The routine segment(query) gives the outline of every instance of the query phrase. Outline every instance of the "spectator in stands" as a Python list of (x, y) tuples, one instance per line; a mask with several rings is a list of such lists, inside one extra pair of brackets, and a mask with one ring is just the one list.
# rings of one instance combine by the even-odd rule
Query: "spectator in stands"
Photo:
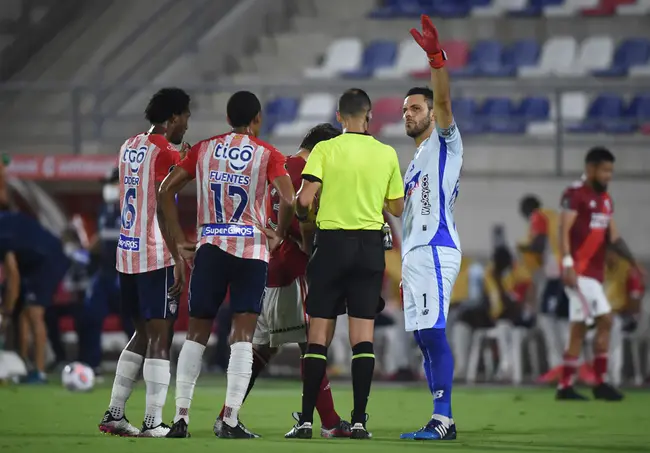
[(606, 258), (605, 291), (614, 313), (614, 318), (610, 340), (610, 352), (609, 373), (614, 385), (620, 385), (623, 365), (623, 337), (625, 333), (631, 333), (637, 330), (638, 319), (645, 290), (643, 279), (639, 272), (624, 259), (609, 249)]

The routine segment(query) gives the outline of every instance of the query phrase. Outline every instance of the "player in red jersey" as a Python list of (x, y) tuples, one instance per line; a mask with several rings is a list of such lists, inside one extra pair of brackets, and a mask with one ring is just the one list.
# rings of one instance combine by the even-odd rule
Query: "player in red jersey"
[[(179, 88), (165, 88), (156, 93), (149, 102), (144, 115), (152, 125), (149, 131), (128, 139), (120, 149), (119, 162), (120, 205), (122, 215), (121, 226), (117, 252), (117, 262), (122, 308), (133, 320), (136, 332), (120, 355), (109, 406), (99, 427), (102, 432), (124, 436), (165, 437), (170, 428), (162, 422), (162, 411), (166, 398), (170, 377), (169, 350), (173, 323), (177, 315), (178, 299), (184, 284), (185, 264), (174, 247), (167, 247), (163, 238), (168, 239), (167, 230), (158, 217), (156, 196), (159, 185), (180, 158), (179, 152), (172, 144), (180, 145), (188, 126), (190, 97)], [(142, 432), (132, 426), (124, 416), (124, 408), (140, 372), (141, 367), (146, 386), (146, 409)]]
[[(252, 389), (257, 378), (277, 352), (279, 347), (285, 344), (298, 343), (302, 353), (305, 354), (307, 321), (304, 306), (306, 295), (306, 269), (309, 257), (305, 250), (310, 250), (309, 237), (303, 238), (298, 221), (294, 219), (291, 224), (286, 239), (270, 257), (265, 297), (262, 310), (253, 339), (254, 351), (251, 381), (247, 389), (246, 398)], [(333, 138), (342, 133), (331, 124), (323, 123), (312, 128), (303, 139), (297, 154), (286, 158), (286, 166), (295, 190), (300, 188), (302, 181), (302, 170), (311, 151), (319, 142)], [(321, 437), (350, 437), (350, 424), (340, 418), (335, 409), (329, 381), (326, 375), (322, 382), (316, 406), (322, 421)], [(276, 230), (278, 224), (279, 207), (280, 199), (277, 190), (270, 186), (267, 206), (268, 214), (267, 226)], [(217, 434), (221, 428), (225, 405), (215, 423), (214, 429)], [(298, 412), (294, 412), (294, 418), (298, 416)]]
[[(229, 288), (231, 307), (234, 313), (231, 335), (231, 352), (227, 373), (227, 390), (223, 423), (217, 435), (224, 438), (257, 438), (239, 422), (238, 416), (252, 373), (253, 353), (252, 340), (264, 295), (270, 253), (285, 236), (294, 214), (295, 191), (285, 168), (285, 157), (273, 147), (257, 138), (261, 125), (261, 104), (253, 93), (242, 91), (234, 94), (227, 103), (227, 118), (234, 131), (198, 142), (162, 184), (159, 197), (164, 216), (173, 238), (183, 255), (190, 257), (196, 252), (191, 279), (189, 300), (190, 316), (188, 332), (178, 359), (176, 387), (176, 416), (168, 437), (188, 437), (189, 408), (201, 366), (203, 353), (211, 332), (214, 318)], [(179, 224), (174, 195), (193, 179), (197, 180), (197, 224), (200, 230), (198, 246), (188, 242)], [(275, 233), (264, 227), (267, 216), (266, 198), (269, 183), (279, 192), (279, 224)]]
[(587, 328), (595, 321), (596, 333), (594, 344), (596, 385), (592, 392), (596, 399), (615, 401), (623, 400), (623, 395), (607, 382), (606, 376), (612, 319), (611, 308), (603, 289), (606, 250), (608, 246), (629, 262), (643, 274), (643, 271), (619, 233), (613, 218), (613, 203), (606, 189), (612, 177), (615, 158), (609, 150), (597, 146), (588, 152), (585, 161), (586, 165), (584, 179), (566, 189), (562, 198), (562, 209), (560, 223), (563, 278), (569, 302), (570, 336), (568, 346), (565, 352), (562, 374), (556, 397), (560, 400), (583, 400), (587, 398), (575, 391), (573, 381)]

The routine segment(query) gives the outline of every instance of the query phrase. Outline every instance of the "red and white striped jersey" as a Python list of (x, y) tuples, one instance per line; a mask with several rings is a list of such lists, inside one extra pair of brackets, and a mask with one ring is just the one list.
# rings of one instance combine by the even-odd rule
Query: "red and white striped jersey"
[(128, 274), (144, 273), (170, 266), (174, 264), (171, 254), (163, 239), (156, 213), (156, 183), (161, 183), (172, 167), (180, 161), (180, 154), (163, 135), (144, 133), (128, 139), (120, 149), (119, 163), (121, 224), (117, 253), (116, 269), (120, 272)]
[(206, 243), (212, 244), (232, 255), (248, 259), (256, 259), (268, 262), (270, 257), (266, 236), (259, 227), (265, 225), (267, 213), (266, 206), (267, 186), (280, 176), (288, 175), (285, 166), (285, 157), (272, 146), (250, 135), (232, 133), (228, 133), (205, 140), (194, 145), (179, 165), (189, 173), (197, 181), (197, 224), (199, 241), (197, 248)]

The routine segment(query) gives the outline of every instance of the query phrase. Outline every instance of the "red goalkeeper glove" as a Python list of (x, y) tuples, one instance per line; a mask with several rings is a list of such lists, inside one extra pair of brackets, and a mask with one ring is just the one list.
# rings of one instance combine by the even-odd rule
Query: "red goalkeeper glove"
[(421, 15), (422, 33), (414, 28), (409, 31), (420, 47), (426, 52), (431, 67), (435, 69), (439, 69), (445, 66), (445, 62), (447, 59), (447, 55), (441, 47), (439, 41), (438, 32), (428, 15)]

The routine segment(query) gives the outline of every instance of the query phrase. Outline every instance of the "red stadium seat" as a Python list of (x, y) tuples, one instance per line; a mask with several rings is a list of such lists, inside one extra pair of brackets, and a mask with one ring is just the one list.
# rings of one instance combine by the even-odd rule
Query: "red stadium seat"
[(640, 126), (639, 131), (644, 135), (650, 135), (650, 123), (646, 124), (644, 124)]
[(59, 328), (62, 334), (63, 333), (73, 332), (75, 331), (75, 327), (74, 318), (71, 316), (62, 316), (59, 320)]
[(632, 4), (636, 3), (636, 0), (600, 0), (600, 4), (595, 8), (590, 9), (586, 9), (582, 11), (582, 15), (587, 16), (610, 16), (616, 14), (616, 9), (619, 5)]
[(400, 120), (402, 113), (402, 109), (404, 101), (404, 97), (391, 97), (389, 98), (381, 98), (373, 104), (373, 118), (370, 124), (370, 133), (373, 135), (377, 135), (384, 125), (394, 123)]
[[(446, 65), (447, 69), (454, 70), (463, 68), (467, 65), (469, 56), (470, 49), (467, 42), (458, 40), (452, 40), (450, 41), (446, 41), (442, 43), (442, 48), (446, 51), (448, 58)], [(430, 76), (430, 71), (427, 69), (422, 71), (418, 71), (411, 73), (412, 77), (420, 79), (428, 79)]]
[(117, 315), (108, 315), (104, 321), (103, 328), (103, 332), (109, 333), (122, 332), (122, 326), (120, 317)]

